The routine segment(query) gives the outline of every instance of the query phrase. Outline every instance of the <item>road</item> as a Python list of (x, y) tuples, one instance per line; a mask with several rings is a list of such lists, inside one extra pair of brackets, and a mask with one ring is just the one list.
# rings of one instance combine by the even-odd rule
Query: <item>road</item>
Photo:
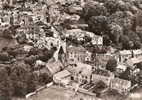
[(87, 99), (85, 95), (84, 97), (83, 94), (77, 93), (79, 94), (74, 95), (75, 93), (73, 91), (62, 88), (60, 88), (56, 86), (52, 86), (50, 87), (45, 89), (41, 91), (35, 95), (29, 98), (28, 100), (81, 100), (80, 98), (82, 97), (83, 99), (84, 100), (142, 100), (142, 88), (138, 89), (135, 90), (126, 97), (127, 96), (123, 96), (117, 93), (108, 93), (105, 95), (100, 99), (96, 98), (97, 99)]
[(29, 100), (70, 100), (70, 97), (74, 94), (73, 91), (67, 90), (63, 88), (61, 88), (54, 86), (52, 86), (48, 88), (41, 91), (35, 95), (28, 99)]

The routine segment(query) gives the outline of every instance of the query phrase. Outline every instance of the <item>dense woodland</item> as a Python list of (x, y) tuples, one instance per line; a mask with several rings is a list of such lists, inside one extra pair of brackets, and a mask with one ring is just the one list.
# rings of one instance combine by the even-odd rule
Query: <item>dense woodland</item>
[(142, 1), (140, 0), (95, 0), (86, 3), (84, 8), (83, 8), (84, 10), (81, 17), (84, 18), (89, 27), (88, 31), (94, 32), (95, 34), (100, 35), (104, 37), (104, 45), (111, 45), (118, 48), (119, 49), (137, 49), (141, 47), (142, 39), (142, 34), (140, 30), (141, 24), (142, 5)]

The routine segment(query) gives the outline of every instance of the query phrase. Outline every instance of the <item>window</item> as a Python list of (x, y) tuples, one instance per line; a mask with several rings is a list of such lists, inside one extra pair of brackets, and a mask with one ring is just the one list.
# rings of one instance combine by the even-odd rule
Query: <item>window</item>
[(78, 56), (78, 61), (80, 61), (80, 58)]

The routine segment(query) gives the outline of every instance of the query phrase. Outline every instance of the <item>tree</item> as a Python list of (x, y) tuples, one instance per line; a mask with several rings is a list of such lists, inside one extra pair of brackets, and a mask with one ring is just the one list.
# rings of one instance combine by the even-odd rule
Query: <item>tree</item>
[(1, 100), (11, 100), (11, 98), (13, 94), (13, 88), (11, 80), (9, 76), (8, 75), (7, 70), (3, 67), (1, 67), (0, 70), (0, 96)]
[(39, 59), (45, 62), (49, 60), (51, 58), (52, 58), (54, 53), (57, 49), (57, 48), (53, 46), (50, 50), (46, 48), (39, 50), (38, 53)]
[(104, 35), (103, 36), (103, 45), (105, 46), (109, 46), (111, 43), (110, 37), (106, 34)]
[(116, 59), (112, 58), (110, 58), (107, 63), (106, 65), (106, 69), (112, 72), (115, 72), (116, 71), (117, 63)]
[(141, 46), (141, 42), (140, 38), (136, 32), (129, 30), (131, 31), (126, 31), (125, 35), (126, 33), (129, 38), (131, 42), (132, 40), (133, 44), (132, 48), (135, 49), (139, 49)]
[(117, 2), (118, 8), (118, 10), (123, 11), (130, 11), (131, 6), (133, 6), (128, 2), (124, 2), (123, 0), (119, 0), (121, 1)]
[(136, 29), (136, 32), (139, 37), (141, 42), (142, 42), (142, 28), (138, 26)]
[(127, 80), (130, 80), (131, 70), (128, 66), (127, 68), (121, 75), (120, 73), (120, 78)]
[(133, 48), (136, 49), (140, 49), (142, 46), (141, 42), (139, 41), (134, 41), (134, 45)]
[(31, 72), (29, 72), (28, 74), (27, 83), (26, 81), (27, 87), (27, 93), (30, 93), (35, 91), (38, 83), (38, 80), (35, 74)]
[(89, 31), (94, 32), (96, 34), (100, 35), (105, 34), (108, 30), (108, 20), (106, 16), (94, 16), (90, 18), (88, 22), (89, 27)]
[(122, 49), (128, 49), (126, 50), (130, 49), (130, 45), (129, 42), (130, 40), (128, 36), (126, 35), (122, 35), (121, 37), (120, 35), (120, 40), (119, 40), (122, 45)]
[(6, 52), (1, 52), (0, 55), (0, 61), (9, 61), (10, 59), (10, 57), (8, 53)]
[(123, 28), (119, 25), (115, 23), (111, 23), (109, 26), (110, 30), (110, 34), (108, 34), (113, 43), (118, 44), (120, 36), (123, 34)]
[(40, 73), (39, 79), (39, 83), (42, 84), (46, 84), (52, 81), (52, 79), (49, 75), (48, 73), (42, 73), (41, 75)]
[(142, 11), (140, 9), (139, 11), (136, 15), (136, 20), (137, 26), (142, 26)]
[(132, 13), (128, 11), (118, 11), (109, 16), (109, 20), (111, 24), (113, 22), (119, 25), (124, 29), (127, 30), (125, 29), (130, 30), (131, 30), (134, 22), (134, 17)]
[(87, 2), (84, 7), (83, 9), (84, 13), (83, 14), (85, 19), (87, 20), (91, 17), (94, 16), (98, 16), (103, 15), (104, 17), (107, 13), (107, 9), (102, 5), (99, 4), (101, 3), (95, 2)]
[(22, 97), (24, 96), (29, 92), (34, 91), (35, 87), (35, 85), (33, 81), (34, 77), (33, 78), (30, 69), (24, 62), (24, 61), (21, 60), (23, 59), (20, 59), (14, 63), (11, 70), (11, 75), (10, 75), (14, 89), (14, 96)]
[(104, 4), (104, 5), (107, 9), (107, 11), (111, 14), (115, 13), (118, 9), (117, 2), (117, 0), (106, 0)]

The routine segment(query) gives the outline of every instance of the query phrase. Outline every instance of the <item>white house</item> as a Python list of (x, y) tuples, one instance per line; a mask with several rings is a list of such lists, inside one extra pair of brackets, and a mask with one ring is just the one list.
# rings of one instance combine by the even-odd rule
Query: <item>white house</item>
[(121, 93), (125, 92), (124, 93), (128, 92), (131, 87), (131, 82), (129, 81), (117, 78), (115, 78), (111, 80), (111, 84), (110, 85), (111, 89), (115, 89), (116, 90), (120, 93)]
[(94, 35), (92, 42), (92, 44), (100, 46), (104, 45), (103, 44), (103, 37), (102, 36)]
[(127, 59), (132, 58), (132, 50), (122, 50), (121, 52), (120, 50), (117, 56), (118, 58), (117, 57), (118, 62), (122, 62), (122, 63), (126, 61)]
[(65, 85), (69, 84), (70, 80), (71, 73), (69, 71), (65, 70), (64, 70), (60, 72), (59, 72), (54, 75), (53, 76), (53, 81), (58, 84), (62, 84)]
[(87, 64), (81, 63), (75, 63), (75, 66), (70, 66), (72, 65), (68, 66), (68, 70), (71, 72), (74, 79), (75, 80), (79, 82), (80, 83), (84, 81), (90, 82), (91, 81), (92, 67), (92, 66)]
[(92, 55), (91, 57), (92, 53), (91, 53), (84, 48), (85, 47), (80, 46), (76, 47), (74, 46), (70, 46), (68, 47), (67, 48), (67, 60), (68, 62), (72, 61), (81, 62), (85, 63), (87, 61), (91, 61)]
[(142, 50), (140, 49), (136, 49), (138, 50), (133, 50), (133, 56), (137, 58), (137, 57), (142, 56)]

